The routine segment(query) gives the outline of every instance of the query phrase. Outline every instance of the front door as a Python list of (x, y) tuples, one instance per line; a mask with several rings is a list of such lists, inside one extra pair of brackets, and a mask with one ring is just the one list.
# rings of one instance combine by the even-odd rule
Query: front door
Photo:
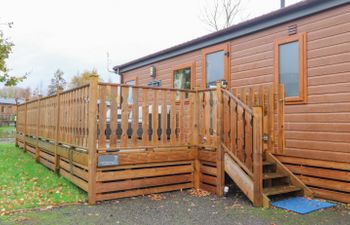
[(230, 87), (230, 80), (229, 69), (230, 65), (229, 44), (227, 43), (214, 46), (202, 50), (202, 76), (203, 81), (202, 84), (202, 88), (207, 88), (216, 87), (216, 82), (219, 81), (223, 81), (223, 80), (227, 82), (227, 86)]

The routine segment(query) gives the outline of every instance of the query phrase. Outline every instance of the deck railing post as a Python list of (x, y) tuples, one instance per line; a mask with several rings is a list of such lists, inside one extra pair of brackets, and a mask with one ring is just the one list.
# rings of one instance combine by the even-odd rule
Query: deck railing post
[(55, 143), (55, 152), (54, 150), (55, 158), (55, 171), (58, 172), (59, 172), (60, 164), (60, 155), (57, 153), (59, 141), (59, 137), (60, 121), (60, 97), (62, 90), (58, 88), (56, 96), (56, 112), (55, 119), (56, 117), (55, 131), (55, 135), (54, 139)]
[(194, 187), (195, 189), (199, 189), (200, 187), (200, 170), (199, 151), (199, 146), (198, 148), (199, 140), (199, 93), (196, 87), (196, 91), (197, 92), (193, 93), (193, 108), (194, 106), (193, 113), (193, 126), (192, 145), (195, 146), (196, 150), (196, 155), (194, 163)]
[(217, 183), (217, 195), (219, 196), (223, 196), (224, 192), (224, 161), (223, 163), (224, 157), (224, 153), (223, 149), (221, 145), (222, 141), (223, 129), (222, 130), (223, 120), (223, 102), (222, 89), (222, 85), (220, 81), (218, 81), (216, 85), (217, 87), (216, 91), (217, 99), (217, 133), (216, 137), (217, 153), (217, 168), (218, 172), (217, 177), (218, 182)]
[(25, 152), (27, 147), (26, 144), (27, 127), (27, 107), (29, 99), (27, 98), (25, 101), (25, 112), (24, 117), (25, 115), (24, 122), (24, 127), (23, 142), (23, 151)]
[(89, 204), (96, 204), (96, 177), (97, 157), (96, 150), (97, 128), (97, 120), (96, 122), (97, 114), (97, 100), (98, 78), (98, 74), (94, 74), (90, 76), (89, 96), (88, 119), (88, 200)]
[(262, 162), (263, 158), (263, 141), (262, 137), (263, 133), (262, 126), (262, 107), (253, 107), (253, 171), (254, 193), (254, 200), (253, 202), (254, 206), (258, 207), (262, 206), (263, 200), (263, 195), (262, 197), (263, 191), (263, 182), (262, 178), (263, 174)]
[(37, 124), (36, 131), (36, 139), (35, 154), (35, 158), (36, 162), (39, 162), (40, 160), (40, 156), (39, 141), (39, 137), (40, 121), (40, 113), (41, 109), (40, 111), (41, 96), (40, 95), (37, 101), (37, 119), (36, 124), (37, 122), (36, 126)]
[(283, 85), (279, 85), (278, 87), (277, 94), (277, 101), (278, 119), (278, 147), (277, 152), (279, 153), (283, 153), (284, 151), (284, 103), (284, 87)]

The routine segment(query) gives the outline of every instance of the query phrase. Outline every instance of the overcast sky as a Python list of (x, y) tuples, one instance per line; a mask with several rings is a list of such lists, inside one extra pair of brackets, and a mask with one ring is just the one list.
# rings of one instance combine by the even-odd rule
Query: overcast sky
[[(30, 77), (19, 85), (24, 87), (29, 86), (33, 89), (42, 85), (45, 89), (52, 75), (58, 68), (62, 70), (67, 81), (74, 75), (87, 69), (96, 69), (105, 81), (109, 78), (115, 79), (116, 75), (107, 71), (107, 61), (106, 52), (110, 53), (110, 69), (114, 66), (172, 46), (206, 34), (210, 32), (200, 19), (201, 8), (205, 0), (99, 0), (32, 0), (28, 1), (22, 0), (0, 0), (0, 22), (14, 21), (14, 26), (10, 29), (2, 25), (1, 30), (16, 44), (7, 65), (12, 69), (12, 74), (23, 74), (30, 71)], [(278, 9), (280, 5), (280, 0), (243, 0), (243, 9), (241, 17), (255, 17), (269, 12)], [(286, 0), (287, 6), (301, 0)]]

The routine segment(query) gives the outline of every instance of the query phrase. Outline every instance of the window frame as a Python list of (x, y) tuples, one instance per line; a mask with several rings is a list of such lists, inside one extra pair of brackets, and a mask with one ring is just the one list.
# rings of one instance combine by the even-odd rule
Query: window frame
[(276, 91), (279, 87), (280, 82), (279, 69), (279, 46), (285, 44), (295, 42), (299, 42), (299, 60), (298, 58), (299, 66), (299, 85), (298, 96), (285, 97), (285, 104), (303, 104), (307, 103), (307, 76), (308, 78), (307, 69), (307, 55), (306, 40), (307, 36), (306, 33), (301, 33), (285, 37), (275, 40), (274, 45), (274, 69), (275, 85)]
[[(135, 78), (129, 78), (131, 79), (124, 80), (124, 84), (129, 85), (131, 85), (127, 83), (130, 82), (134, 81), (134, 85), (131, 86), (138, 86), (138, 77), (133, 77)], [(129, 104), (129, 103), (128, 101), (128, 106), (130, 107), (134, 104)]]
[(206, 75), (207, 69), (206, 56), (209, 54), (215, 53), (220, 51), (224, 51), (225, 55), (224, 56), (224, 78), (227, 82), (227, 88), (228, 90), (231, 86), (231, 74), (230, 69), (231, 69), (230, 65), (231, 57), (231, 53), (230, 46), (231, 48), (230, 42), (226, 42), (228, 43), (225, 43), (213, 46), (203, 49), (202, 50), (202, 88), (206, 88), (207, 78), (207, 73)]
[(191, 88), (188, 90), (194, 90), (195, 84), (195, 62), (191, 62), (193, 63), (187, 63), (174, 66), (171, 69), (171, 87), (174, 88), (174, 76), (175, 76), (174, 72), (178, 70), (189, 68), (190, 68), (191, 72), (191, 84), (190, 82)]

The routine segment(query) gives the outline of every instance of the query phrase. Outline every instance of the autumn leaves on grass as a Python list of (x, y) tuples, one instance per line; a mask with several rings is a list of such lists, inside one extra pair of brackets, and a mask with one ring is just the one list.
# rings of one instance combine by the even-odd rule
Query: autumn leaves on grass
[(43, 208), (63, 204), (78, 202), (84, 202), (86, 199), (86, 194), (73, 184), (49, 170), (42, 165), (36, 163), (34, 159), (28, 154), (17, 148), (12, 144), (0, 144), (0, 214), (6, 214), (14, 210), (17, 210), (42, 207)]

